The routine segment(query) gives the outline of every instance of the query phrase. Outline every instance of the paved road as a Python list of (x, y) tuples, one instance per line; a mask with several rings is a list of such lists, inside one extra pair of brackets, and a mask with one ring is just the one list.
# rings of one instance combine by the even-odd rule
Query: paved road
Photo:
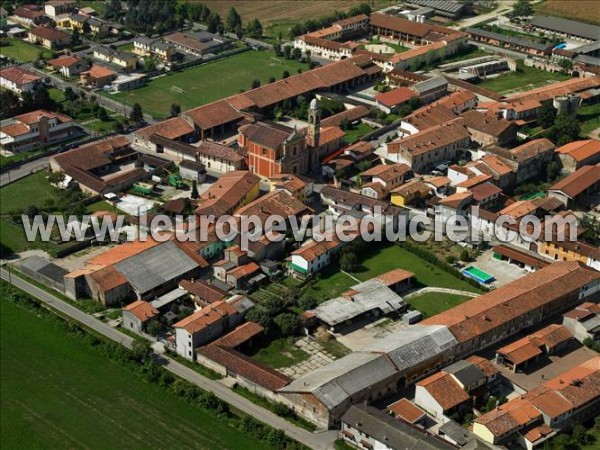
[[(330, 449), (338, 435), (336, 431), (313, 433), (298, 427), (232, 391), (220, 382), (215, 380), (211, 380), (201, 375), (197, 372), (165, 356), (160, 356), (166, 369), (203, 389), (211, 392), (234, 407), (259, 420), (283, 431), (290, 437), (313, 449)], [(66, 315), (114, 341), (130, 348), (134, 340), (130, 337), (63, 301), (51, 294), (22, 279), (13, 273), (1, 267), (0, 272), (1, 278), (10, 282), (14, 285), (39, 299), (61, 313)]]
[(23, 178), (29, 175), (34, 172), (41, 170), (45, 170), (47, 168), (48, 162), (49, 157), (46, 156), (35, 160), (28, 163), (23, 164), (17, 168), (11, 170), (1, 174), (0, 177), (0, 187), (4, 186), (19, 179)]

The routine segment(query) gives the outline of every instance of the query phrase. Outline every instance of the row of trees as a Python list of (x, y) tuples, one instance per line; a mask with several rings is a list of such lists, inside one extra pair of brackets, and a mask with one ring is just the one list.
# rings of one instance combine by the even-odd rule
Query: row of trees
[(34, 88), (33, 92), (23, 92), (21, 101), (16, 94), (11, 91), (2, 89), (0, 92), (0, 103), (2, 107), (0, 111), (0, 118), (3, 119), (12, 117), (16, 115), (21, 114), (39, 109), (43, 109), (51, 111), (55, 111), (59, 109), (57, 104), (50, 96), (47, 87), (43, 83)]
[(335, 11), (333, 14), (315, 19), (308, 19), (302, 22), (298, 22), (289, 30), (289, 38), (293, 39), (297, 36), (329, 26), (334, 22), (340, 20), (357, 15), (362, 14), (371, 15), (371, 6), (367, 3), (362, 3), (353, 7), (347, 12)]

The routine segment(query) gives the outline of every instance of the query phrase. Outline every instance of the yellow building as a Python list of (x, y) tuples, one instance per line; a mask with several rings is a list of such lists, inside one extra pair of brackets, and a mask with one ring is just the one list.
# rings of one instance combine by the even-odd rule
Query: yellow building
[(396, 206), (406, 206), (418, 199), (423, 199), (429, 196), (430, 192), (430, 187), (420, 179), (414, 179), (402, 185), (391, 192), (391, 203)]

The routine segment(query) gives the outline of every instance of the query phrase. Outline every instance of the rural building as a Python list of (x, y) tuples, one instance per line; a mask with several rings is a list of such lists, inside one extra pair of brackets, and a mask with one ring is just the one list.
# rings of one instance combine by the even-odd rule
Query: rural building
[(396, 419), (400, 419), (412, 425), (425, 426), (427, 413), (406, 398), (402, 398), (387, 407), (388, 412), (393, 415)]
[(136, 300), (123, 308), (122, 315), (122, 326), (137, 333), (144, 332), (148, 322), (158, 316), (159, 311), (149, 303), (143, 300)]
[(19, 151), (26, 150), (62, 141), (70, 138), (74, 131), (74, 124), (71, 118), (62, 114), (41, 110), (38, 110), (19, 115), (2, 121), (0, 132), (0, 146), (4, 149), (14, 151)]
[(407, 165), (399, 162), (398, 164), (380, 165), (372, 167), (361, 173), (360, 176), (363, 183), (361, 190), (361, 195), (378, 199), (382, 199), (388, 196), (391, 191), (403, 184), (414, 175), (411, 168)]
[(562, 146), (555, 150), (561, 162), (563, 171), (571, 173), (586, 165), (592, 165), (600, 163), (600, 141), (593, 139), (589, 139), (587, 140), (575, 141)]
[(600, 28), (599, 26), (562, 18), (540, 15), (536, 14), (531, 22), (531, 26), (537, 31), (546, 32), (574, 39), (578, 39), (588, 42), (593, 42), (598, 40), (598, 36), (600, 36)]
[(587, 302), (578, 306), (574, 309), (568, 312), (563, 315), (563, 326), (567, 328), (579, 342), (584, 342), (587, 338), (596, 341), (600, 340), (600, 306), (596, 303)]
[(48, 61), (47, 64), (58, 70), (63, 77), (68, 78), (79, 74), (84, 71), (88, 69), (87, 62), (77, 57), (73, 56), (62, 56)]
[(28, 40), (35, 44), (41, 45), (49, 49), (59, 49), (70, 45), (70, 36), (69, 34), (53, 28), (43, 27), (38, 27), (28, 31)]
[(380, 94), (375, 97), (377, 108), (389, 114), (397, 112), (399, 107), (408, 102), (412, 98), (418, 96), (412, 89), (405, 87), (399, 87)]
[(447, 80), (443, 77), (437, 76), (418, 82), (411, 86), (411, 89), (416, 92), (422, 104), (428, 104), (446, 96), (447, 92), (448, 84)]
[(504, 146), (510, 143), (516, 139), (517, 126), (513, 123), (509, 121), (499, 117), (495, 114), (487, 112), (481, 112), (473, 110), (460, 114), (464, 121), (465, 125), (469, 131), (472, 140), (483, 146), (495, 144), (495, 145)]
[(246, 171), (235, 171), (227, 173), (217, 180), (206, 192), (201, 195), (196, 213), (198, 215), (213, 215), (217, 218), (223, 215), (232, 214), (234, 211), (256, 199), (259, 193), (259, 178), (250, 172)]
[(143, 56), (151, 56), (156, 57), (166, 62), (170, 61), (174, 54), (174, 50), (168, 43), (142, 36), (135, 36), (133, 43), (134, 47), (133, 51), (137, 54)]
[(565, 206), (569, 207), (583, 201), (586, 196), (598, 191), (600, 187), (600, 163), (595, 165), (582, 167), (553, 185), (548, 192), (550, 196), (559, 199)]
[(440, 26), (414, 22), (412, 21), (380, 13), (373, 13), (370, 18), (370, 27), (373, 34), (384, 38), (391, 39), (398, 42), (406, 42), (417, 45), (425, 44), (429, 42), (440, 41), (452, 35), (465, 35), (467, 34), (452, 29)]
[(474, 41), (509, 49), (537, 56), (550, 56), (552, 53), (553, 46), (548, 44), (544, 44), (531, 40), (522, 38), (493, 32), (477, 28), (467, 28), (466, 31)]
[(203, 183), (206, 178), (206, 170), (205, 166), (201, 163), (187, 160), (182, 160), (179, 165), (179, 173), (182, 178), (188, 180), (199, 183)]
[(330, 60), (341, 60), (352, 56), (353, 52), (359, 47), (359, 44), (351, 41), (349, 41), (342, 43), (314, 36), (310, 34), (306, 34), (298, 37), (293, 41), (294, 48), (298, 48), (305, 53), (308, 51), (313, 56)]
[(449, 450), (454, 447), (442, 440), (396, 419), (376, 408), (362, 405), (360, 406), (352, 406), (342, 418), (341, 423), (341, 438), (347, 443), (354, 447), (369, 449), (398, 449), (417, 448), (421, 450)]
[(501, 348), (496, 351), (496, 362), (501, 365), (507, 366), (514, 372), (524, 368), (544, 355), (551, 355), (558, 352), (566, 346), (573, 337), (572, 333), (564, 326), (556, 324), (552, 324), (538, 331)]
[(391, 191), (391, 203), (396, 206), (402, 207), (410, 205), (427, 198), (431, 195), (431, 187), (425, 182), (419, 178), (415, 178), (403, 184)]
[(10, 15), (11, 19), (20, 24), (28, 27), (32, 27), (35, 25), (39, 25), (48, 21), (48, 19), (45, 14), (41, 6), (33, 5), (30, 4), (17, 7), (13, 12), (11, 16)]
[(0, 85), (1, 87), (12, 91), (20, 95), (24, 92), (31, 92), (37, 84), (41, 82), (42, 77), (28, 70), (23, 69), (19, 67), (13, 66), (14, 67), (2, 68), (0, 70)]
[(316, 241), (311, 239), (302, 245), (291, 254), (290, 270), (294, 275), (298, 275), (302, 277), (317, 273), (330, 264), (332, 256), (342, 247), (343, 243), (337, 240), (330, 240)]
[(279, 191), (284, 192), (293, 197), (303, 202), (313, 193), (313, 181), (300, 175), (290, 174), (279, 174), (269, 178), (270, 186), (271, 191)]
[(457, 160), (461, 154), (469, 148), (470, 136), (462, 118), (457, 118), (445, 123), (429, 128), (410, 136), (392, 142), (387, 144), (387, 150), (386, 159), (396, 162), (406, 162), (416, 173), (422, 173), (445, 161)]
[(105, 37), (109, 33), (110, 29), (108, 23), (95, 17), (86, 15), (78, 14), (73, 14), (69, 17), (70, 21), (70, 29), (77, 29), (81, 33), (83, 29), (84, 24), (86, 23), (89, 25), (91, 34), (101, 38)]

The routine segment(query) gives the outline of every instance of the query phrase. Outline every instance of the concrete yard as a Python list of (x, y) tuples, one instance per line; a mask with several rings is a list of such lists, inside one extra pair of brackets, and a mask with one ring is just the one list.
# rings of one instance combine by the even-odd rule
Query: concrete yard
[(318, 341), (307, 337), (304, 337), (295, 342), (295, 345), (309, 355), (309, 358), (289, 367), (279, 369), (280, 372), (294, 379), (296, 379), (319, 368), (327, 365), (337, 358), (328, 352), (322, 347)]
[(516, 280), (530, 273), (523, 269), (514, 264), (511, 264), (506, 261), (500, 261), (492, 257), (493, 251), (489, 250), (482, 254), (471, 264), (495, 277), (495, 281), (492, 282), (492, 286), (499, 287)]

